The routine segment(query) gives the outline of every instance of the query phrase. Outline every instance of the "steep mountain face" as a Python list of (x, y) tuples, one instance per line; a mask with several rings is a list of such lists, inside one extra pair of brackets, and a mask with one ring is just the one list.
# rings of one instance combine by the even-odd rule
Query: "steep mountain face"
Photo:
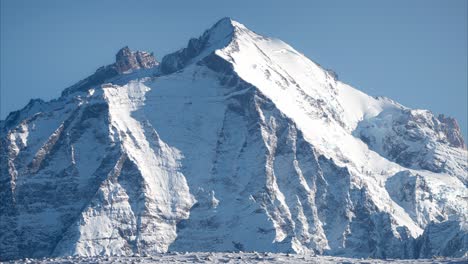
[(265, 251), (339, 255), (357, 257), (383, 257), (414, 258), (440, 255), (462, 257), (468, 251), (467, 202), (467, 152), (456, 121), (443, 116), (436, 117), (428, 111), (408, 109), (388, 99), (371, 97), (337, 80), (336, 74), (319, 66), (280, 40), (260, 36), (236, 21), (226, 18), (221, 20), (199, 38), (190, 40), (187, 48), (165, 56), (159, 65), (151, 54), (123, 49), (116, 56), (117, 62), (99, 69), (95, 74), (65, 90), (60, 98), (49, 102), (34, 99), (22, 110), (12, 113), (1, 123), (0, 168), (0, 258), (5, 259), (28, 257), (79, 255), (84, 256), (146, 254), (171, 251)]
[(468, 185), (466, 174), (468, 170), (466, 160), (466, 148), (457, 123), (454, 119), (442, 116), (436, 117), (426, 110), (416, 110), (404, 109), (403, 111), (391, 109), (382, 112), (378, 115), (360, 122), (354, 134), (362, 139), (373, 150), (385, 157), (405, 167), (419, 169), (427, 170), (438, 173), (444, 172), (456, 176), (466, 185)]

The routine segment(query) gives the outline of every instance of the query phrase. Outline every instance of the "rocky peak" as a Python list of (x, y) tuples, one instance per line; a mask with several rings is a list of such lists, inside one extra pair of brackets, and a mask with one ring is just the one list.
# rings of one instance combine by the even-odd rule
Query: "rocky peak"
[(66, 89), (62, 92), (62, 96), (64, 96), (79, 91), (85, 91), (94, 86), (99, 85), (110, 79), (119, 75), (128, 73), (134, 70), (152, 68), (159, 65), (159, 63), (155, 58), (153, 54), (145, 51), (133, 51), (128, 48), (128, 45), (117, 51), (115, 63), (98, 68), (95, 73), (91, 75), (72, 86)]
[(143, 68), (148, 69), (146, 68), (151, 68), (159, 64), (155, 59), (153, 54), (145, 51), (138, 51), (134, 52), (129, 49), (127, 45), (125, 47), (119, 50), (116, 55), (116, 59), (115, 66), (119, 74), (125, 73), (130, 70), (134, 70)]
[(236, 26), (241, 24), (237, 22), (228, 17), (224, 17), (217, 22), (209, 29), (203, 34), (206, 35), (210, 35), (211, 38), (223, 37), (227, 36), (232, 35), (235, 30)]
[(245, 28), (243, 25), (227, 17), (221, 19), (210, 28), (203, 33), (199, 38), (191, 38), (188, 43), (187, 47), (173, 53), (167, 55), (162, 59), (161, 66), (161, 71), (166, 74), (169, 74), (177, 71), (194, 62), (197, 57), (202, 54), (208, 54), (216, 50), (227, 46), (231, 42), (236, 31), (236, 29)]
[(461, 148), (466, 148), (464, 140), (459, 126), (455, 118), (449, 117), (444, 116), (446, 115), (441, 114), (436, 118), (440, 121), (441, 129), (447, 137), (447, 139), (450, 145), (454, 147)]

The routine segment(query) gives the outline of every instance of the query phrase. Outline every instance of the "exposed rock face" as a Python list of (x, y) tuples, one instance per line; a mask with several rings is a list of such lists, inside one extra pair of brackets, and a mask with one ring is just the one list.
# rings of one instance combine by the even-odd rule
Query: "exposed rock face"
[(454, 118), (449, 117), (445, 117), (442, 113), (437, 118), (440, 123), (440, 131), (444, 133), (450, 145), (457, 148), (466, 148), (466, 146), (459, 126), (457, 122)]
[(62, 96), (81, 91), (86, 91), (92, 88), (97, 88), (106, 81), (108, 81), (120, 75), (127, 74), (140, 69), (150, 69), (159, 65), (153, 54), (143, 51), (132, 51), (126, 46), (118, 51), (116, 55), (116, 62), (112, 64), (98, 68), (94, 74), (66, 89), (62, 92)]
[[(361, 121), (354, 133), (364, 141), (373, 150), (407, 168), (424, 169), (439, 173), (444, 172), (454, 175), (466, 174), (468, 168), (466, 164), (463, 160), (466, 160), (466, 151), (459, 127), (456, 121), (452, 118), (442, 116), (436, 117), (429, 111), (425, 110), (413, 110), (404, 108), (382, 111), (378, 116)], [(466, 177), (458, 177), (467, 184)]]
[(432, 257), (432, 255), (461, 256), (467, 251), (466, 234), (467, 152), (449, 137), (456, 125), (451, 121), (440, 121), (427, 111), (408, 109), (388, 99), (371, 97), (345, 84), (282, 41), (261, 36), (232, 20), (223, 19), (197, 39), (191, 39), (187, 48), (164, 57), (162, 74), (144, 70), (152, 64), (151, 56), (146, 53), (132, 52), (125, 48), (118, 53), (116, 63), (101, 69), (56, 100), (48, 102), (35, 100), (0, 123), (0, 254), (1, 260), (28, 257), (78, 255), (85, 256), (147, 254), (170, 251), (264, 251), (390, 258)]
[(446, 217), (442, 211), (434, 202), (435, 198), (434, 198), (428, 183), (424, 177), (409, 171), (402, 171), (389, 178), (386, 183), (385, 187), (393, 201), (406, 210), (411, 218), (421, 227), (423, 228), (430, 223), (434, 221), (439, 222), (446, 220)]
[(116, 60), (115, 65), (119, 73), (123, 73), (127, 71), (132, 69), (136, 69), (140, 68), (140, 66), (136, 58), (135, 53), (134, 53), (127, 47), (125, 47), (118, 51), (116, 55)]
[(140, 51), (132, 52), (128, 47), (124, 47), (116, 54), (116, 58), (115, 67), (118, 73), (122, 74), (131, 70), (136, 70), (141, 68), (146, 69), (154, 67), (159, 64), (155, 61), (154, 55), (144, 51)]
[(442, 256), (463, 257), (467, 258), (468, 236), (468, 227), (466, 222), (450, 221), (446, 221), (441, 223), (431, 222), (426, 228), (422, 236), (417, 239), (415, 244), (416, 250), (419, 254), (413, 257), (417, 258), (422, 258), (432, 256)]
[(207, 55), (211, 52), (213, 52), (216, 47), (222, 46), (227, 44), (231, 41), (235, 29), (232, 27), (230, 18), (224, 18), (219, 21), (209, 30), (205, 31), (201, 37), (197, 38), (193, 38), (189, 40), (187, 47), (176, 52), (163, 57), (161, 64), (161, 72), (168, 74), (178, 71), (187, 65), (199, 55)]

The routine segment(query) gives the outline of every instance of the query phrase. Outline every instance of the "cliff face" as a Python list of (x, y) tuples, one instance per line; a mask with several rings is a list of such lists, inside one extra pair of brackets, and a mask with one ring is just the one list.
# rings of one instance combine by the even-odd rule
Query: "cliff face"
[(445, 115), (440, 114), (437, 118), (440, 123), (440, 130), (445, 134), (450, 145), (456, 148), (461, 148), (466, 149), (466, 146), (459, 126), (457, 121), (453, 118), (444, 116)]
[(371, 97), (339, 81), (331, 71), (323, 69), (282, 41), (258, 35), (236, 21), (222, 19), (199, 38), (190, 40), (188, 47), (165, 57), (160, 67), (148, 53), (131, 51), (125, 48), (118, 52), (115, 63), (100, 69), (94, 75), (67, 89), (59, 99), (48, 102), (33, 100), (23, 109), (9, 115), (0, 128), (0, 254), (1, 260), (28, 257), (79, 255), (84, 256), (148, 254), (170, 251), (259, 251), (341, 255), (357, 257), (404, 258), (431, 257), (435, 254), (462, 257), (467, 252), (466, 235), (467, 151), (462, 147), (456, 124), (452, 119), (436, 117), (428, 111), (408, 109), (388, 99)]
[(127, 47), (123, 47), (116, 55), (116, 61), (114, 65), (118, 72), (118, 73), (122, 74), (129, 71), (129, 70), (146, 69), (154, 67), (158, 64), (153, 55), (147, 52), (143, 51), (139, 51), (133, 52)]

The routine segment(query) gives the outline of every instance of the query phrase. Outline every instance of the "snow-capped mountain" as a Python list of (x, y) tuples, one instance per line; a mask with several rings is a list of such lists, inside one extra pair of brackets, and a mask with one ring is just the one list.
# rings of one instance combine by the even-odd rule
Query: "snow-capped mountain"
[(171, 251), (259, 251), (338, 255), (342, 256), (415, 258), (439, 255), (463, 257), (468, 249), (468, 200), (467, 151), (456, 121), (444, 116), (434, 116), (430, 111), (409, 109), (389, 99), (372, 97), (338, 80), (333, 72), (322, 68), (282, 41), (259, 35), (237, 22), (225, 17), (198, 38), (189, 40), (188, 47), (166, 56), (158, 63), (152, 54), (125, 48), (118, 52), (115, 63), (98, 69), (95, 74), (64, 90), (60, 98), (47, 102), (37, 99), (0, 122), (0, 256), (2, 260), (29, 257), (77, 255), (83, 256), (149, 254)]

